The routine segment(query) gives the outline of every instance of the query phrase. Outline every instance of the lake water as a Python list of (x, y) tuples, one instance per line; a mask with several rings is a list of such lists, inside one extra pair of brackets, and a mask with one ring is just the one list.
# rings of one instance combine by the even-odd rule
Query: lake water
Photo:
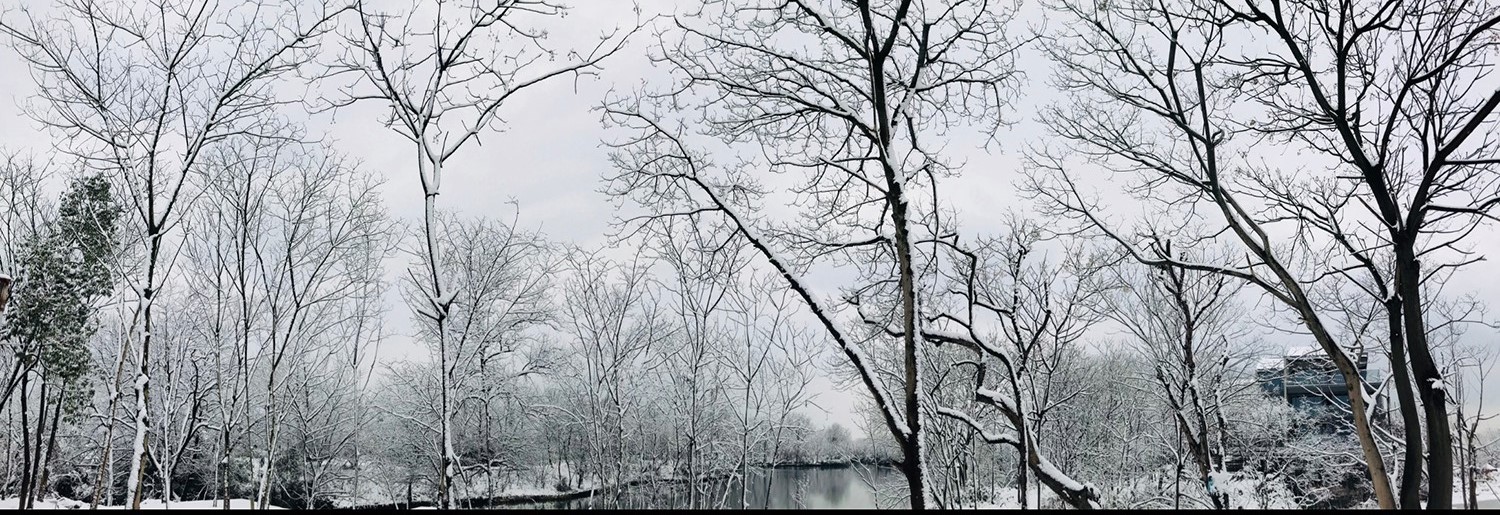
[[(877, 488), (888, 496), (898, 495), (904, 484), (896, 468), (854, 465), (845, 467), (752, 469), (748, 492), (748, 507), (754, 509), (846, 509), (877, 508), (876, 495)], [(617, 504), (622, 508), (672, 509), (706, 508), (741, 508), (742, 489), (739, 480), (719, 480), (699, 485), (691, 496), (685, 484), (657, 485), (633, 487), (621, 494)], [(616, 499), (601, 496), (596, 498), (518, 506), (514, 508), (531, 508), (602, 509), (616, 506)], [(880, 504), (888, 506), (897, 500), (882, 497)]]

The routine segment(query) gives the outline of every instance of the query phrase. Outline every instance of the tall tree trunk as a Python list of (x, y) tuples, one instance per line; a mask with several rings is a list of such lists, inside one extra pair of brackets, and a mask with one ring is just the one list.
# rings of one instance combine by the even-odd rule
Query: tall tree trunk
[(34, 446), (31, 441), (29, 409), (29, 373), (25, 373), (21, 378), (19, 408), (20, 406), (22, 442), (22, 466), (18, 501), (20, 509), (30, 509), (29, 502), (31, 492), (32, 450)]
[(220, 499), (223, 509), (228, 511), (230, 502), (230, 479), (229, 475), (230, 467), (230, 434), (227, 426), (222, 432), (221, 453), (219, 462), (217, 466), (219, 473), (219, 483), (217, 486), (220, 493)]
[(1028, 453), (1025, 447), (1025, 439), (1023, 434), (1022, 437), (1017, 439), (1021, 442), (1017, 448), (1017, 473), (1016, 488), (1020, 509), (1025, 510), (1029, 508), (1029, 499), (1027, 494), (1028, 482), (1029, 484), (1027, 457)]
[(1394, 296), (1383, 303), (1386, 308), (1392, 373), (1402, 419), (1405, 444), (1399, 499), (1401, 510), (1421, 509), (1420, 498), (1424, 461), (1422, 427), (1419, 411), (1412, 389), (1411, 375), (1408, 368), (1402, 314), (1402, 305), (1399, 298)]
[(1212, 481), (1212, 473), (1216, 471), (1210, 451), (1207, 433), (1207, 428), (1200, 413), (1198, 418), (1199, 432), (1196, 436), (1191, 431), (1185, 416), (1179, 415), (1176, 421), (1180, 436), (1179, 441), (1186, 441), (1186, 446), (1191, 455), (1198, 474), (1200, 484), (1211, 501), (1215, 510), (1222, 510), (1226, 508), (1219, 493), (1219, 488), (1223, 485), (1214, 485)]
[[(918, 352), (919, 329), (912, 249), (906, 194), (906, 179), (904, 171), (898, 168), (891, 153), (894, 141), (892, 113), (888, 105), (885, 65), (890, 48), (873, 48), (869, 60), (869, 81), (877, 131), (878, 152), (887, 190), (886, 204), (890, 207), (898, 269), (904, 369), (904, 409), (907, 437), (901, 439), (904, 458), (902, 468), (908, 484), (912, 510), (925, 510), (929, 505), (929, 494), (925, 471), (925, 450), (922, 445), (923, 433), (920, 397), (921, 391)], [(872, 45), (880, 47), (868, 3), (863, 1), (861, 15)], [(904, 18), (911, 2), (903, 1), (893, 16), (897, 19)]]
[(123, 374), (126, 357), (128, 353), (128, 339), (122, 342), (110, 392), (110, 397), (106, 414), (106, 430), (102, 448), (101, 457), (90, 503), (90, 510), (97, 509), (101, 495), (107, 491), (112, 492), (113, 483), (112, 478), (113, 463), (112, 459), (113, 439), (115, 425), (115, 414), (120, 396), (120, 380)]
[(1183, 445), (1183, 436), (1180, 431), (1176, 443), (1177, 446), (1174, 467), (1174, 499), (1173, 510), (1181, 510), (1182, 491), (1181, 487), (1184, 464), (1182, 449)]
[(909, 437), (902, 442), (904, 454), (903, 467), (910, 491), (912, 510), (925, 510), (928, 506), (928, 493), (926, 484), (920, 400), (920, 364), (918, 360), (914, 275), (909, 234), (906, 225), (906, 201), (902, 198), (895, 202), (897, 207), (893, 211), (893, 218), (896, 222), (896, 241), (900, 275), (905, 377), (905, 414)]
[(1384, 466), (1384, 461), (1376, 444), (1367, 414), (1367, 403), (1364, 397), (1363, 382), (1355, 365), (1346, 363), (1340, 367), (1346, 383), (1353, 386), (1349, 392), (1355, 427), (1368, 468), (1368, 473), (1377, 497), (1381, 502), (1383, 508), (1395, 508), (1395, 499), (1391, 492), (1389, 479)]
[(456, 453), (453, 446), (451, 431), (450, 385), (451, 381), (447, 352), (446, 319), (448, 312), (441, 272), (441, 256), (436, 233), (436, 199), (440, 190), (441, 173), (443, 164), (440, 159), (434, 157), (423, 134), (419, 146), (419, 151), (424, 157), (417, 162), (421, 165), (419, 172), (424, 194), (424, 234), (432, 291), (430, 301), (437, 333), (440, 358), (439, 368), (440, 390), (440, 435), (441, 452), (439, 478), (439, 509), (449, 509), (451, 505), (454, 469), (456, 465)]
[(136, 405), (135, 429), (130, 474), (127, 485), (127, 494), (131, 509), (139, 510), (142, 500), (146, 461), (149, 444), (149, 367), (150, 347), (153, 334), (153, 313), (155, 290), (157, 260), (160, 252), (162, 233), (160, 228), (153, 223), (148, 231), (149, 247), (149, 256), (146, 276), (141, 298), (143, 321), (143, 329), (138, 357), (139, 371), (135, 381)]
[(1442, 376), (1430, 351), (1421, 293), (1420, 265), (1414, 251), (1414, 237), (1402, 237), (1396, 245), (1397, 272), (1396, 283), (1402, 304), (1404, 328), (1415, 384), (1426, 416), (1428, 465), (1428, 509), (1451, 509), (1453, 480), (1452, 433), (1446, 405), (1446, 392), (1442, 387)]
[(1477, 495), (1478, 489), (1478, 460), (1476, 440), (1477, 440), (1477, 420), (1475, 425), (1469, 426), (1464, 437), (1468, 459), (1467, 463), (1463, 470), (1463, 476), (1467, 481), (1467, 496), (1469, 509), (1478, 509), (1478, 499)]
[(268, 388), (268, 409), (267, 418), (268, 424), (267, 447), (265, 453), (265, 461), (263, 473), (257, 491), (256, 500), (261, 510), (269, 509), (272, 478), (274, 474), (275, 450), (278, 443), (278, 425), (276, 421), (274, 393), (271, 388)]
[(28, 491), (25, 495), (26, 504), (28, 508), (34, 508), (36, 499), (40, 498), (40, 494), (45, 490), (45, 486), (39, 482), (41, 471), (44, 467), (43, 459), (43, 439), (47, 425), (47, 384), (45, 374), (39, 374), (38, 404), (35, 433), (32, 439), (35, 447), (29, 477), (31, 482), (28, 486)]
[(66, 393), (66, 388), (59, 388), (58, 397), (54, 404), (53, 413), (46, 450), (42, 460), (41, 470), (38, 485), (38, 497), (44, 497), (50, 481), (50, 465), (55, 454), (57, 436), (61, 413), (64, 403), (63, 397)]
[[(1184, 316), (1182, 347), (1185, 376), (1182, 380), (1181, 386), (1192, 411), (1197, 428), (1196, 437), (1184, 417), (1179, 416), (1182, 433), (1187, 440), (1199, 472), (1200, 481), (1212, 503), (1215, 510), (1226, 509), (1224, 497), (1218, 492), (1221, 485), (1213, 485), (1212, 474), (1216, 471), (1215, 464), (1223, 461), (1213, 454), (1211, 433), (1206, 406), (1198, 391), (1197, 384), (1199, 380), (1197, 375), (1196, 340), (1197, 326), (1192, 317), (1193, 312), (1188, 306), (1184, 297), (1182, 285), (1174, 274), (1170, 288), (1179, 313)], [(1183, 407), (1178, 407), (1179, 413)]]
[[(250, 338), (251, 330), (250, 285), (248, 277), (249, 247), (250, 231), (249, 226), (250, 186), (244, 189), (239, 205), (244, 206), (237, 210), (235, 246), (238, 258), (235, 262), (236, 286), (239, 299), (240, 315), (237, 343), (239, 348), (236, 358), (237, 376), (232, 387), (242, 387), (246, 420), (249, 416), (251, 400), (250, 369)], [(231, 509), (232, 492), (234, 441), (230, 432), (232, 428), (226, 424), (224, 437), (225, 449), (225, 472), (223, 490), (223, 510)], [(237, 403), (232, 395), (230, 409), (231, 417)], [(245, 430), (248, 434), (249, 424), (247, 419)], [(253, 469), (253, 455), (251, 459)]]
[[(1354, 427), (1367, 468), (1367, 472), (1381, 509), (1396, 509), (1396, 502), (1385, 467), (1384, 458), (1374, 439), (1374, 434), (1370, 424), (1368, 405), (1365, 396), (1364, 381), (1360, 373), (1358, 362), (1353, 361), (1332, 337), (1308, 302), (1302, 302), (1299, 311), (1304, 323), (1326, 354), (1331, 358), (1347, 386)], [(1307, 299), (1298, 285), (1284, 273), (1278, 273), (1282, 276), (1282, 282), (1292, 290), (1294, 298)]]

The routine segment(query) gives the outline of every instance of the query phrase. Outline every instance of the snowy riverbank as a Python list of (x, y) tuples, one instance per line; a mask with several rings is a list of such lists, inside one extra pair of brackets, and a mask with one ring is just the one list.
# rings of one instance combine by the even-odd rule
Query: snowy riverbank
[[(168, 503), (158, 499), (151, 499), (142, 501), (141, 510), (160, 510), (167, 509), (190, 510), (221, 509), (222, 505), (219, 500), (175, 501)], [(33, 510), (89, 510), (89, 502), (54, 497), (34, 502)], [(232, 499), (229, 504), (231, 509), (242, 509), (246, 510), (255, 508), (251, 500), (245, 499)], [(19, 510), (19, 498), (0, 499), (0, 510)], [(126, 509), (126, 506), (99, 506), (98, 509), (109, 510), (117, 510)], [(286, 508), (273, 505), (268, 509), (283, 510)]]

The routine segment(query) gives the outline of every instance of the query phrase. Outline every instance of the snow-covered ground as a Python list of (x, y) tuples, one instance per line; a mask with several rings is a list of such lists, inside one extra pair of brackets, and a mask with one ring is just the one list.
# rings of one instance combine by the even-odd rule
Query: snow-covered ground
[[(958, 507), (958, 509), (997, 510), (1014, 510), (1021, 509), (1018, 497), (1013, 491), (1009, 496), (995, 502), (981, 503), (976, 506), (967, 505)], [(1038, 492), (1036, 488), (1027, 488), (1028, 509), (1037, 509), (1044, 502), (1051, 504), (1055, 503), (1056, 497), (1051, 491)]]
[[(455, 490), (457, 498), (530, 497), (563, 494), (557, 487), (563, 477), (573, 480), (571, 463), (565, 461), (558, 463), (530, 466), (526, 470), (497, 472), (493, 480), (485, 470), (470, 469), (455, 477)], [(361, 481), (359, 491), (335, 501), (338, 507), (364, 506), (405, 503), (406, 499), (406, 488), (404, 483), (376, 480), (383, 475), (381, 470), (366, 470), (361, 476), (371, 480)], [(414, 487), (415, 500), (419, 502), (431, 502), (435, 494), (427, 483)], [(591, 489), (600, 485), (590, 478), (577, 485), (572, 485), (571, 491)]]
[[(173, 509), (219, 509), (223, 506), (216, 500), (188, 501), (176, 501), (169, 504), (157, 499), (143, 500), (141, 508), (150, 510)], [(89, 502), (56, 498), (35, 501), (33, 509), (44, 510), (78, 509), (85, 510), (89, 508)], [(0, 499), (0, 510), (14, 510), (19, 509), (19, 498), (14, 498)], [(247, 499), (231, 499), (230, 504), (230, 509), (250, 509), (254, 507), (251, 501)], [(99, 506), (100, 509), (118, 510), (127, 508), (123, 506)], [(268, 508), (280, 510), (285, 509), (274, 505)]]
[[(1478, 507), (1482, 509), (1500, 509), (1500, 476), (1487, 481), (1483, 481), (1478, 484), (1477, 495)], [(1466, 494), (1459, 492), (1455, 492), (1453, 499), (1453, 508), (1458, 509), (1464, 508)]]

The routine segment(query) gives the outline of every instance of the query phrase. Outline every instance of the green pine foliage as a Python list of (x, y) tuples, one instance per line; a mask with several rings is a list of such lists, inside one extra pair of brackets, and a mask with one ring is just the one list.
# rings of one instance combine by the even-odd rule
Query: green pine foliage
[(108, 181), (99, 174), (76, 178), (62, 197), (56, 218), (49, 220), (44, 228), (22, 244), (16, 260), (19, 270), (7, 323), (0, 331), (19, 345), (18, 354), (27, 366), (40, 366), (47, 376), (65, 385), (75, 384), (86, 373), (89, 362), (87, 344), (97, 328), (92, 316), (96, 301), (110, 293), (110, 272), (108, 264), (118, 244), (116, 230), (121, 211), (114, 201)]

